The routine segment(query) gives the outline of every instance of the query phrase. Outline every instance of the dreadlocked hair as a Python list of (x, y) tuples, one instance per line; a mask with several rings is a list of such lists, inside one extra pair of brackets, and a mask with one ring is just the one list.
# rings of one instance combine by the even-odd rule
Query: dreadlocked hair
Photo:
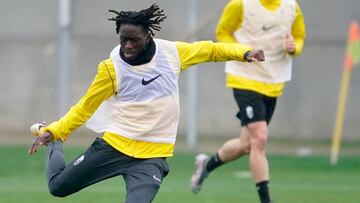
[(108, 19), (110, 21), (115, 21), (116, 23), (116, 33), (119, 34), (119, 31), (122, 24), (129, 24), (140, 25), (150, 32), (151, 36), (154, 36), (154, 30), (158, 31), (162, 28), (158, 25), (167, 18), (166, 17), (164, 13), (164, 10), (161, 10), (157, 4), (152, 4), (149, 8), (139, 11), (124, 11), (118, 12), (114, 10), (109, 10), (109, 12), (114, 13), (118, 16)]

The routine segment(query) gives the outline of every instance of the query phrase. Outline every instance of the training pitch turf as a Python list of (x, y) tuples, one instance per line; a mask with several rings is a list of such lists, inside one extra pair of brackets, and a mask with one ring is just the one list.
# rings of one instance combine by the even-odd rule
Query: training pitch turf
[[(355, 156), (342, 157), (337, 167), (328, 166), (328, 157), (323, 156), (307, 157), (297, 157), (270, 155), (269, 159), (271, 164), (271, 191), (277, 203), (360, 203), (360, 158)], [(117, 177), (94, 185), (66, 198), (57, 198), (50, 195), (47, 190), (44, 172), (44, 149), (40, 150), (35, 156), (26, 155), (27, 147), (15, 146), (0, 146), (0, 155), (1, 159), (0, 170), (0, 203), (37, 203), (41, 202), (52, 203), (75, 203), (124, 202), (125, 191), (122, 177)], [(248, 168), (246, 159), (228, 164), (211, 174), (207, 180), (201, 193), (196, 195), (192, 194), (189, 185), (189, 180), (193, 170), (193, 160), (194, 154), (188, 154), (177, 152), (173, 158), (168, 159), (171, 169), (170, 173), (165, 180), (154, 202), (155, 203), (233, 203), (237, 202), (250, 203), (258, 203), (258, 199)], [(70, 161), (76, 156), (86, 148), (72, 147), (65, 147), (66, 159)]]

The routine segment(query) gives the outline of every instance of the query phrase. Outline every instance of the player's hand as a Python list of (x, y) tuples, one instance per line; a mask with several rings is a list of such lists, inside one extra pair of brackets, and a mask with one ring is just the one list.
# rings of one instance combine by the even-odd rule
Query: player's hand
[(254, 61), (260, 62), (265, 60), (265, 56), (263, 50), (251, 50), (246, 53), (245, 60), (248, 62), (256, 62)]
[(28, 154), (32, 155), (33, 153), (37, 152), (37, 149), (41, 146), (47, 145), (48, 144), (53, 141), (54, 137), (52, 133), (48, 131), (45, 131), (45, 132), (35, 138), (35, 139), (31, 145), (28, 151)]
[(289, 53), (290, 54), (294, 54), (296, 50), (295, 43), (294, 39), (292, 35), (288, 33), (287, 35), (286, 33), (285, 40), (285, 51)]

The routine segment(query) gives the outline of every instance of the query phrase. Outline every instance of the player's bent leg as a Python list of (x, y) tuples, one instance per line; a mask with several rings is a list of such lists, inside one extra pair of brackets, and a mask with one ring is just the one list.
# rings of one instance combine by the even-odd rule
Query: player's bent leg
[(248, 154), (250, 150), (250, 143), (249, 134), (246, 128), (242, 128), (240, 138), (232, 139), (228, 141), (220, 148), (216, 154), (210, 157), (204, 154), (199, 154), (195, 159), (195, 169), (191, 179), (191, 186), (193, 193), (199, 193), (205, 180), (211, 172), (220, 166), (224, 164), (239, 158), (244, 155)]
[(47, 176), (49, 189), (50, 193), (56, 196), (57, 192), (52, 190), (52, 183), (56, 176), (60, 174), (65, 169), (66, 165), (64, 157), (63, 146), (61, 141), (55, 141), (57, 142), (52, 142), (48, 144), (47, 148), (46, 157), (46, 174)]
[(218, 151), (219, 158), (224, 162), (229, 162), (237, 159), (244, 155), (248, 155), (250, 151), (250, 137), (248, 130), (244, 126), (241, 130), (241, 134), (239, 138), (232, 139), (226, 142)]
[(121, 172), (125, 156), (121, 153), (117, 151), (100, 138), (97, 138), (84, 154), (81, 155), (72, 162), (64, 167), (57, 166), (56, 162), (61, 159), (55, 157), (60, 157), (63, 152), (55, 148), (49, 152), (49, 160), (47, 165), (49, 193), (57, 197), (64, 197), (72, 194), (90, 185), (117, 175), (121, 174)]

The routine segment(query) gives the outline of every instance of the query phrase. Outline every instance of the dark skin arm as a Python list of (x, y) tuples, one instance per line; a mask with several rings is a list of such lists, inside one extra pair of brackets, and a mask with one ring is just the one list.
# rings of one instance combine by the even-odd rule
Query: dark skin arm
[(28, 151), (28, 154), (32, 155), (33, 153), (37, 152), (37, 149), (41, 146), (47, 145), (48, 144), (53, 141), (54, 137), (52, 133), (50, 131), (46, 131), (37, 137), (35, 139), (31, 145)]
[(253, 50), (246, 52), (244, 58), (247, 62), (260, 62), (265, 60), (265, 56), (263, 50)]

